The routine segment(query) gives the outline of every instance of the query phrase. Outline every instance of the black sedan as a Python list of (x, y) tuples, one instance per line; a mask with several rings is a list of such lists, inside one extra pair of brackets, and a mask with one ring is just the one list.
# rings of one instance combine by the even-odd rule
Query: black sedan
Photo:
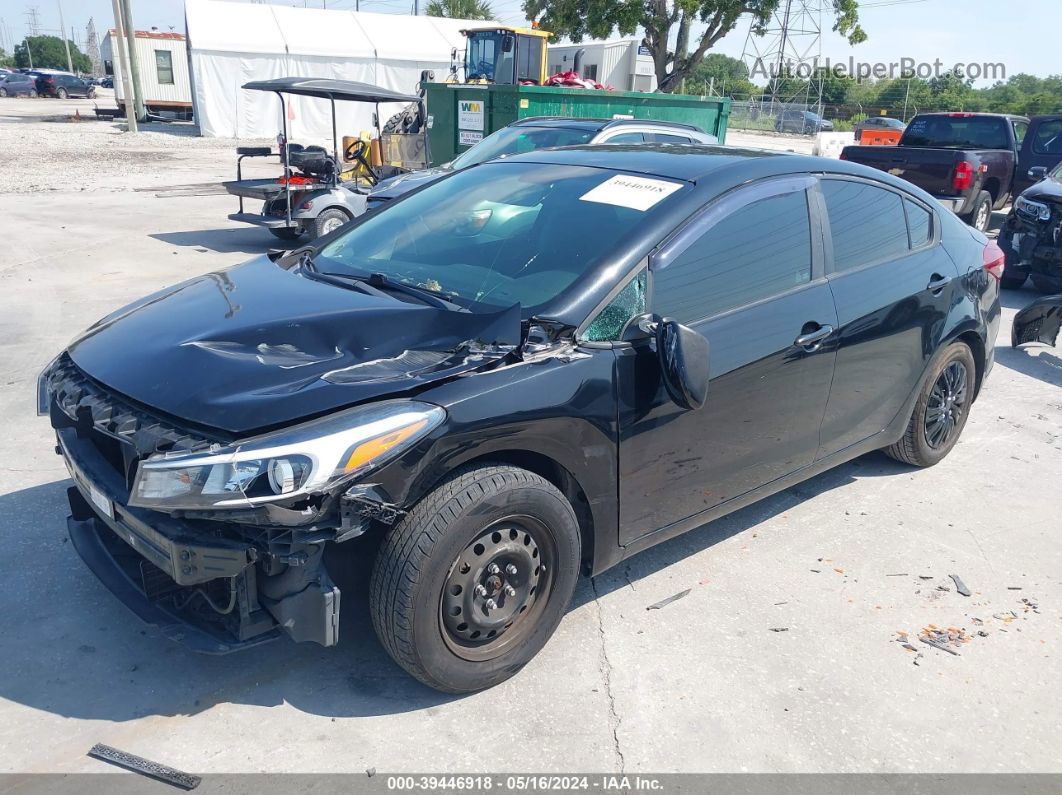
[(1062, 293), (1062, 201), (1062, 162), (1049, 171), (1043, 167), (1033, 167), (1029, 173), (1041, 179), (1027, 189), (1015, 200), (999, 235), (999, 243), (1007, 258), (1007, 272), (1002, 287), (1014, 289), (1020, 288), (1030, 274), (1035, 288), (1044, 293)]
[(912, 466), (936, 465), (955, 446), (990, 367), (999, 323), (1000, 250), (911, 184), (872, 169), (833, 160), (701, 146), (613, 145), (532, 152), (458, 171), (291, 253), (278, 252), (165, 289), (103, 318), (72, 343), (41, 376), (39, 394), (73, 478), (68, 535), (88, 566), (138, 615), (175, 639), (210, 653), (230, 651), (280, 636), (332, 646), (338, 642), (340, 592), (324, 564), (326, 550), (343, 544), (374, 561), (369, 603), (376, 632), (395, 661), (422, 682), (451, 693), (487, 688), (514, 675), (541, 649), (561, 621), (581, 573), (596, 574), (643, 550), (865, 453), (879, 449)]

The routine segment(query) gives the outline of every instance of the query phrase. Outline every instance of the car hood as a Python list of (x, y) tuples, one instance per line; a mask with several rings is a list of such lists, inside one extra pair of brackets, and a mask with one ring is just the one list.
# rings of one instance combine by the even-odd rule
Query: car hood
[(1021, 195), (1028, 200), (1037, 201), (1043, 201), (1062, 202), (1062, 182), (1051, 178), (1047, 178), (1040, 181), (1027, 188)]
[(404, 174), (381, 181), (370, 193), (370, 199), (391, 199), (396, 198), (417, 188), (435, 181), (453, 172), (452, 168), (440, 166), (433, 168)]
[(96, 381), (151, 408), (194, 423), (238, 434), (280, 425), (383, 396), (399, 396), (434, 382), (501, 362), (521, 342), (520, 306), (489, 314), (451, 311), (365, 294), (310, 279), (262, 257), (229, 270), (204, 275), (150, 295), (100, 320), (72, 343), (68, 351), (75, 364)]

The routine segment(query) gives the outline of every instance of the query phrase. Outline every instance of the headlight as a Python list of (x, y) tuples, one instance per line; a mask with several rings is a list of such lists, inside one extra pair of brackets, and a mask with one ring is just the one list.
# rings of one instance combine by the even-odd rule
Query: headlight
[(1019, 197), (1015, 202), (1015, 210), (1029, 216), (1034, 217), (1041, 221), (1049, 221), (1051, 216), (1051, 211), (1049, 205)]
[(62, 354), (60, 354), (51, 360), (43, 369), (38, 376), (37, 385), (37, 416), (44, 416), (48, 414), (50, 409), (50, 396), (47, 389), (48, 376), (53, 367)]
[(398, 400), (367, 405), (281, 431), (270, 433), (206, 453), (162, 453), (140, 462), (130, 498), (130, 505), (163, 510), (208, 510), (244, 508), (313, 493), (323, 493), (401, 454), (437, 427), (446, 416), (442, 408), (418, 401)]

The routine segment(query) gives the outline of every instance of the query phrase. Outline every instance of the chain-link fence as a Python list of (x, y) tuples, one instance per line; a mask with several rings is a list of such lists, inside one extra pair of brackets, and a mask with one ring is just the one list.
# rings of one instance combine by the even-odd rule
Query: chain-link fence
[(733, 130), (754, 131), (811, 136), (824, 131), (853, 131), (858, 123), (871, 117), (884, 116), (907, 123), (919, 113), (938, 112), (958, 112), (964, 110), (941, 103), (900, 102), (889, 105), (864, 105), (859, 103), (837, 104), (815, 104), (779, 101), (766, 94), (750, 96), (732, 95), (731, 114), (727, 126)]

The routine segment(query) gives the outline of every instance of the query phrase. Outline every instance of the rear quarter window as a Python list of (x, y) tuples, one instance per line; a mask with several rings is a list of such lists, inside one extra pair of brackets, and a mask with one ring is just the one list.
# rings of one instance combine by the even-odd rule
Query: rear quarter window
[(907, 223), (901, 198), (898, 194), (866, 183), (844, 180), (822, 180), (821, 186), (826, 205), (833, 246), (833, 271), (838, 272), (854, 269), (867, 264), (904, 256), (909, 250)]

